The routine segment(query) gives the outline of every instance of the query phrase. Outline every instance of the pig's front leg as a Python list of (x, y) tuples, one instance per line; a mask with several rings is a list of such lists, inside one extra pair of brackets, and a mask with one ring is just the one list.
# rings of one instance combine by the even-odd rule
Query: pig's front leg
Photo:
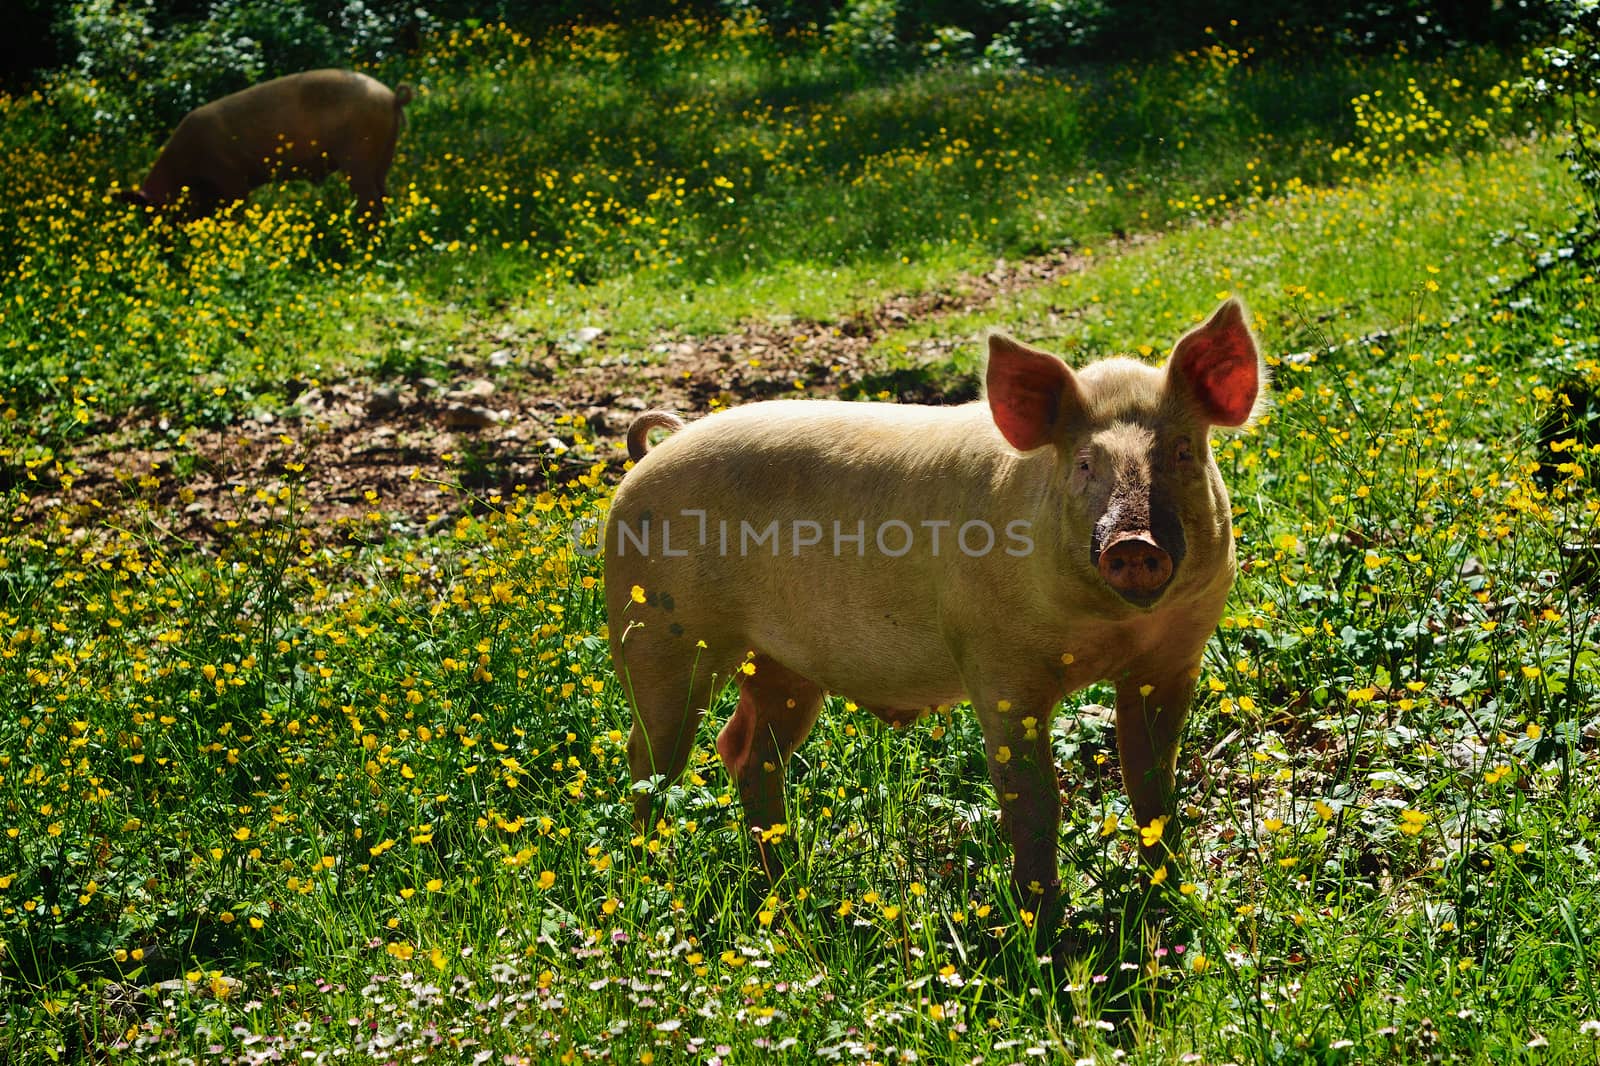
[(1124, 783), (1139, 825), (1146, 828), (1159, 817), (1169, 820), (1160, 839), (1142, 850), (1144, 859), (1152, 868), (1159, 867), (1178, 843), (1177, 825), (1170, 818), (1175, 809), (1175, 767), (1179, 740), (1188, 713), (1198, 671), (1198, 662), (1183, 665), (1175, 670), (1172, 662), (1136, 664), (1116, 680), (1117, 700), (1116, 733)]
[(973, 701), (984, 736), (989, 774), (1001, 807), (1003, 825), (1014, 849), (1013, 887), (1020, 906), (1033, 915), (1037, 944), (1049, 943), (1058, 919), (1059, 884), (1057, 846), (1060, 811), (1059, 786), (1050, 743), (1050, 719), (1054, 704), (1054, 692), (1030, 699), (1008, 698), (994, 695), (976, 697)]

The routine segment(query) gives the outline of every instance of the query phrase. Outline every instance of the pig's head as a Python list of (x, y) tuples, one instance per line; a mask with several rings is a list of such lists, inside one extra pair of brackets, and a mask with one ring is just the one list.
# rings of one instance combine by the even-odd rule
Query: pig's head
[(1062, 510), (1059, 542), (1067, 565), (1087, 582), (1100, 582), (1133, 607), (1152, 608), (1182, 579), (1186, 559), (1196, 550), (1210, 577), (1221, 564), (1230, 527), (1227, 496), (1209, 449), (1208, 433), (1212, 426), (1239, 427), (1250, 420), (1261, 393), (1266, 373), (1241, 303), (1230, 298), (1201, 326), (1182, 336), (1162, 370), (1125, 358), (1106, 359), (1074, 372), (1060, 359), (999, 334), (990, 335), (986, 390), (992, 418), (1006, 441), (1022, 453), (1052, 447), (1056, 466), (1055, 491)]

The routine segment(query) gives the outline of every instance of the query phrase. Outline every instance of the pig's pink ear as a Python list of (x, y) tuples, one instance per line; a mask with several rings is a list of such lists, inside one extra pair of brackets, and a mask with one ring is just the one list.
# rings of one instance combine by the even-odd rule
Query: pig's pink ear
[(986, 378), (986, 393), (994, 422), (1009, 444), (1020, 451), (1029, 451), (1051, 442), (1061, 417), (1064, 404), (1076, 399), (1076, 388), (1069, 369), (1058, 357), (1022, 344), (997, 331), (988, 337), (989, 356)]
[(1188, 395), (1212, 425), (1239, 426), (1250, 420), (1265, 376), (1259, 350), (1248, 326), (1243, 305), (1237, 298), (1230, 298), (1204, 323), (1187, 333), (1177, 342), (1168, 366), (1169, 387), (1180, 381)]

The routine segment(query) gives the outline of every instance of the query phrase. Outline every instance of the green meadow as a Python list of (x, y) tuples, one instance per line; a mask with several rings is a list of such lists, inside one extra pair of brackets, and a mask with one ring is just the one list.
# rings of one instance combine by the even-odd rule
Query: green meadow
[[(441, 29), (373, 75), (415, 87), (380, 226), (364, 227), (342, 178), (264, 188), (231, 217), (183, 225), (120, 204), (168, 131), (94, 132), (81, 97), (48, 88), (0, 99), (0, 431), (0, 1062), (1145, 1063), (1600, 1062), (1600, 718), (1596, 718), (1600, 513), (1590, 487), (1594, 439), (1564, 414), (1600, 385), (1595, 281), (1562, 237), (1584, 201), (1564, 159), (1563, 116), (1521, 93), (1533, 56), (1485, 50), (1280, 58), (1225, 44), (1111, 67), (872, 70), (817, 35), (779, 35), (753, 19), (676, 19), (525, 35), (497, 24)], [(724, 692), (654, 832), (636, 838), (624, 746), (630, 715), (607, 652), (602, 563), (582, 542), (626, 468), (617, 425), (588, 416), (578, 389), (738, 335), (858, 337), (859, 381), (794, 380), (793, 395), (970, 397), (989, 327), (1082, 361), (1119, 351), (1154, 361), (1229, 294), (1245, 298), (1273, 373), (1270, 408), (1251, 428), (1213, 441), (1232, 498), (1241, 574), (1208, 656), (1178, 766), (1183, 850), (1147, 900), (1102, 687), (1071, 696), (1055, 719), (1065, 920), (1052, 961), (1007, 892), (1010, 856), (969, 708), (895, 730), (836, 697), (788, 771), (796, 869), (776, 887), (764, 882), (712, 739), (734, 703)], [(436, 406), (405, 409), (411, 433), (453, 442), (404, 454), (405, 478), (334, 503), (317, 491), (330, 440), (388, 415), (371, 404), (328, 415), (306, 396), (457, 387), (487, 380), (508, 410), (492, 426), (446, 429)], [(514, 480), (483, 476), (513, 428), (538, 414), (562, 439)], [(734, 386), (684, 414), (757, 398)]]

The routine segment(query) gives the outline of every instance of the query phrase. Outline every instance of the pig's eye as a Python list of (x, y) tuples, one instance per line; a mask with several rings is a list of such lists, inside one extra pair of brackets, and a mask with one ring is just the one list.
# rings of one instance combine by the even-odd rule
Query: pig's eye
[(1072, 469), (1070, 483), (1075, 491), (1083, 491), (1094, 479), (1094, 471), (1092, 457), (1087, 453), (1080, 453), (1075, 458)]

